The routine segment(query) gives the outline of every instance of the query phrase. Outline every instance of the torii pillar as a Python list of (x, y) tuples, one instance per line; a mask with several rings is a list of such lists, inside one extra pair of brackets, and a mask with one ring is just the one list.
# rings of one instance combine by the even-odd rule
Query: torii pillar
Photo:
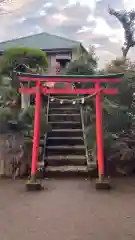
[(31, 175), (31, 179), (26, 183), (26, 189), (29, 191), (38, 190), (42, 190), (43, 188), (42, 184), (41, 186), (41, 181), (37, 181), (36, 179), (37, 169), (38, 158), (39, 150), (40, 132), (40, 116), (42, 99), (41, 92), (41, 83), (39, 79), (36, 84), (36, 89), (35, 104), (35, 108), (34, 125), (34, 133), (33, 140), (32, 157)]

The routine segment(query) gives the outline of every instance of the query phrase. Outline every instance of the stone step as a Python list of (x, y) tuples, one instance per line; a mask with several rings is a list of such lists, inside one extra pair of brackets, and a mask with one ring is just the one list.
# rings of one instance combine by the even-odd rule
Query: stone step
[(82, 129), (52, 129), (52, 132), (73, 132), (71, 133), (78, 132), (82, 132)]
[(66, 121), (74, 121), (72, 122), (78, 121), (76, 122), (80, 121), (79, 122), (81, 121), (81, 117), (80, 114), (73, 114), (75, 113), (69, 114), (52, 114), (52, 113), (48, 115), (48, 122), (55, 122), (59, 121), (57, 122)]
[(75, 172), (88, 172), (87, 166), (77, 166), (72, 165), (68, 166), (60, 166), (56, 167), (58, 166), (54, 166), (50, 167), (52, 166), (47, 166), (46, 168), (46, 172), (50, 171), (55, 172), (57, 171), (62, 172), (67, 172), (65, 171), (70, 172), (68, 171)]
[[(59, 100), (57, 101), (50, 101), (49, 109), (48, 122), (51, 127), (51, 131), (47, 133), (46, 151), (46, 155), (44, 159), (43, 168), (45, 165), (45, 172), (46, 176), (53, 175), (59, 175), (63, 174), (65, 177), (65, 174), (87, 174), (88, 172), (87, 166), (86, 151), (84, 144), (82, 127), (81, 123), (80, 106), (79, 104), (72, 104), (71, 102), (67, 102), (66, 103), (66, 99), (69, 99), (68, 95), (61, 96), (57, 95), (53, 97), (64, 99), (65, 100), (61, 105)], [(76, 98), (78, 97), (70, 95), (70, 99)]]
[(73, 160), (71, 159), (75, 160), (79, 160), (78, 159), (82, 160), (86, 160), (86, 157), (85, 156), (73, 155), (66, 155), (68, 156), (60, 155), (55, 155), (53, 156), (49, 155), (51, 156), (46, 156), (46, 159), (51, 160), (59, 160), (63, 159), (68, 160)]
[(58, 139), (63, 140), (83, 140), (83, 137), (48, 137), (48, 139), (53, 139), (60, 140)]
[(51, 145), (49, 146), (56, 145), (82, 145), (84, 144), (84, 140), (83, 137), (48, 137), (47, 140), (47, 145)]
[(92, 161), (88, 163), (90, 164), (86, 165), (88, 166), (88, 170), (91, 170), (96, 168), (97, 166), (97, 162), (96, 161)]
[(66, 145), (61, 146), (58, 145), (54, 146), (47, 146), (47, 149), (85, 149), (85, 146), (83, 145), (76, 145), (72, 146)]
[[(69, 163), (71, 163), (69, 162), (73, 159), (74, 160), (74, 164), (70, 164), (67, 165), (71, 165), (74, 165), (72, 166), (76, 165), (75, 163), (79, 160), (83, 162), (84, 160), (85, 162), (85, 156), (74, 155), (64, 156), (58, 155), (60, 156), (53, 155), (55, 156), (46, 156), (44, 160), (45, 161), (39, 161), (38, 164), (38, 168), (42, 168), (40, 169), (44, 168), (45, 165), (46, 167), (46, 162), (45, 164), (46, 160), (48, 162), (47, 166), (48, 166), (50, 161), (57, 161), (57, 165), (59, 161), (60, 165), (61, 164), (60, 166), (62, 166), (63, 164), (60, 162), (63, 161), (65, 160), (65, 162), (67, 161)], [(97, 168), (97, 162), (90, 162), (88, 166), (87, 167), (88, 171), (89, 171), (93, 170)], [(86, 166), (86, 163), (84, 162), (83, 166)], [(77, 165), (77, 166), (80, 165), (81, 167), (81, 164), (78, 164)], [(68, 164), (65, 164), (64, 166), (66, 165)], [(78, 156), (78, 159), (77, 158)]]
[(80, 145), (76, 146), (76, 145), (73, 146), (69, 145), (71, 146), (67, 145), (60, 145), (62, 146), (56, 145), (58, 146), (46, 146), (46, 155), (76, 155), (74, 154), (78, 155), (82, 155), (85, 156), (86, 152), (85, 146), (84, 145)]
[(82, 129), (53, 129), (49, 132), (48, 133), (48, 137), (83, 137), (83, 133)]
[(63, 117), (68, 115), (71, 116), (75, 116), (73, 115), (78, 116), (80, 116), (80, 113), (73, 113), (75, 112), (69, 114), (65, 113), (50, 113), (47, 115), (52, 116), (57, 116), (55, 117), (59, 116), (63, 116)]
[[(72, 137), (74, 136), (68, 137), (64, 137), (56, 136), (58, 137), (53, 136), (51, 137), (47, 137), (47, 145), (83, 145), (84, 141), (83, 137)], [(44, 139), (40, 139), (40, 146), (43, 146), (44, 144)]]
[(88, 171), (87, 166), (82, 166), (78, 165), (78, 166), (71, 165), (69, 166), (47, 166), (45, 169), (45, 177), (52, 177), (50, 178), (55, 177), (88, 177)]
[(61, 106), (61, 108), (57, 107), (53, 107), (49, 110), (57, 110), (64, 111), (65, 110), (74, 111), (75, 109), (79, 111), (80, 113), (80, 109), (79, 108), (71, 107), (73, 106), (68, 107), (64, 108), (66, 107)]
[(57, 107), (57, 108), (52, 107), (54, 108), (49, 108), (49, 114), (61, 114), (62, 113), (67, 114), (71, 114), (75, 113), (73, 114), (79, 113), (80, 115), (80, 109), (78, 108), (66, 108), (60, 107), (62, 108), (58, 107), (60, 108)]
[(51, 128), (56, 129), (62, 129), (60, 128), (69, 129), (73, 129), (71, 128), (75, 129), (74, 128), (78, 129), (76, 128), (80, 129), (82, 126), (81, 127), (81, 122), (66, 121), (63, 121), (59, 122), (49, 122), (49, 126), (50, 124)]
[(85, 156), (77, 155), (65, 155), (67, 156), (61, 155), (48, 155), (50, 156), (46, 156), (44, 160), (46, 161), (48, 166), (56, 166), (71, 165), (78, 165), (83, 166), (87, 164), (86, 158)]

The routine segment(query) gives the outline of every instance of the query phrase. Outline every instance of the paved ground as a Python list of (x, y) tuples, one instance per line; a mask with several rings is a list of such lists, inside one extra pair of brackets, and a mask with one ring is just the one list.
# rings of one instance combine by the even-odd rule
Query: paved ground
[(135, 179), (121, 180), (117, 181), (117, 188), (109, 192), (97, 192), (94, 188), (93, 184), (88, 180), (48, 180), (45, 182), (46, 188), (43, 192), (37, 193), (29, 193), (24, 191), (24, 185), (22, 181), (18, 181), (12, 182), (8, 180), (0, 180), (0, 239), (4, 240), (79, 240), (126, 240), (135, 239)]

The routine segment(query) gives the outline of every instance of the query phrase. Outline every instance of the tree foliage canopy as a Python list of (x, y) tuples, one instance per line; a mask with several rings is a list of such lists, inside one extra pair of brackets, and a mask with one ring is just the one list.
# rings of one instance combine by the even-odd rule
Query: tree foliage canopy
[[(105, 153), (105, 157), (110, 164), (115, 163), (116, 169), (120, 171), (124, 169), (124, 173), (128, 173), (135, 169), (135, 164), (133, 160), (133, 156), (135, 153), (135, 147), (131, 148), (130, 144), (131, 138), (135, 146), (134, 125), (134, 119), (135, 113), (134, 106), (135, 78), (135, 64), (128, 59), (122, 58), (116, 58), (106, 65), (102, 72), (106, 74), (107, 73), (117, 73), (124, 72), (124, 76), (119, 84), (112, 84), (111, 86), (117, 87), (119, 91), (119, 94), (114, 96), (105, 96), (102, 98), (103, 116), (104, 145)], [(96, 99), (92, 98), (84, 104), (83, 111), (84, 111), (85, 129), (86, 136), (88, 147), (88, 149), (93, 160), (96, 160), (96, 143), (95, 106), (95, 100)], [(91, 64), (91, 70), (89, 73), (89, 68), (85, 65), (86, 63), (82, 57), (80, 65), (80, 60), (75, 62), (71, 63), (70, 68), (70, 74), (74, 73), (76, 68), (79, 75), (83, 73), (88, 74), (98, 73), (96, 68), (96, 64)], [(90, 87), (90, 84), (86, 84), (88, 85), (84, 87)]]
[(14, 68), (16, 68), (18, 65), (23, 64), (27, 65), (29, 68), (34, 69), (41, 68), (45, 70), (47, 68), (48, 64), (46, 53), (39, 49), (27, 48), (23, 47), (20, 47), (16, 48), (12, 48), (5, 50), (3, 55), (0, 59), (0, 70), (2, 74), (5, 74), (10, 75)]
[(77, 56), (77, 59), (69, 64), (69, 65), (66, 72), (68, 74), (76, 74), (74, 75), (81, 74), (92, 74), (96, 71), (97, 65), (97, 60), (98, 60), (96, 55), (95, 54), (94, 48), (90, 47), (89, 48), (88, 52), (81, 55)]

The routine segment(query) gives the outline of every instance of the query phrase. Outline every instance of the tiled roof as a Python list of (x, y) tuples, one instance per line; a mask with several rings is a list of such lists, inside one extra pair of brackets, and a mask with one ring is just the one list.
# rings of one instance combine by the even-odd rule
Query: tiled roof
[(10, 40), (11, 41), (0, 42), (0, 51), (6, 50), (8, 48), (24, 46), (23, 47), (33, 48), (37, 48), (46, 50), (59, 49), (73, 49), (73, 48), (81, 45), (81, 43), (79, 42), (68, 39), (47, 33), (43, 32), (43, 33), (28, 36), (21, 38)]

